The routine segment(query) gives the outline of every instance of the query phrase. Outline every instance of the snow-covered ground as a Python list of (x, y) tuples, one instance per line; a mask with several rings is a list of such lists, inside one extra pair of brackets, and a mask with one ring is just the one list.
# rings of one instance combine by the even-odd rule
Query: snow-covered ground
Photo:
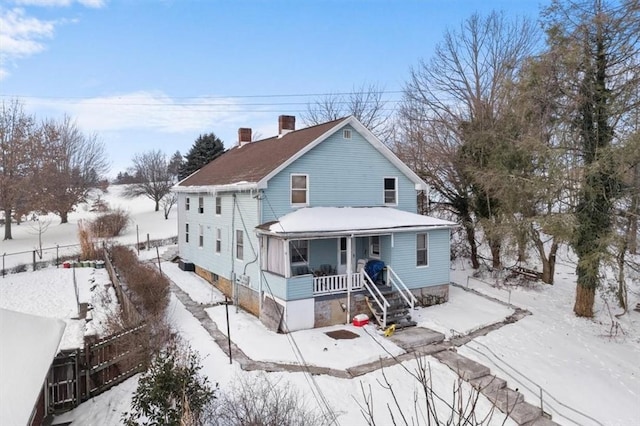
[[(510, 387), (519, 389), (530, 403), (539, 404), (541, 388), (544, 408), (562, 425), (638, 425), (640, 417), (640, 313), (632, 311), (618, 319), (619, 328), (612, 330), (612, 318), (599, 292), (596, 302), (596, 316), (592, 319), (576, 318), (572, 310), (575, 293), (575, 267), (565, 254), (558, 266), (555, 286), (537, 284), (524, 288), (500, 289), (468, 277), (472, 271), (457, 264), (451, 280), (529, 311), (533, 314), (477, 339), (458, 349), (460, 353), (491, 367), (493, 373), (508, 381)], [(231, 339), (250, 357), (260, 361), (288, 363), (300, 362), (291, 349), (294, 341), (307, 363), (340, 369), (401, 352), (393, 343), (379, 336), (372, 327), (358, 328), (346, 326), (296, 332), (286, 337), (267, 330), (252, 316), (229, 307)], [(362, 388), (371, 392), (379, 424), (391, 424), (385, 407), (392, 402), (389, 391), (380, 386), (385, 376), (408, 411), (413, 412), (413, 399), (417, 384), (410, 374), (416, 368), (415, 361), (409, 361), (352, 379), (337, 378), (329, 375), (308, 376), (302, 373), (268, 373), (269, 379), (297, 387), (309, 404), (316, 404), (320, 393), (328, 403), (342, 425), (366, 424), (358, 404), (363, 404)], [(449, 303), (417, 311), (414, 316), (420, 326), (437, 330), (447, 335), (465, 333), (502, 320), (514, 312), (510, 307), (451, 286)], [(202, 358), (203, 372), (224, 391), (240, 376), (252, 378), (264, 373), (243, 371), (237, 362), (232, 363), (201, 324), (173, 295), (167, 313), (170, 323)], [(57, 288), (67, 271), (52, 268), (44, 271), (15, 274), (16, 282), (0, 278), (0, 307), (11, 296), (4, 296), (19, 288), (25, 296), (15, 303), (26, 312), (44, 315), (52, 311), (64, 311), (66, 316), (74, 314), (75, 299), (67, 299), (68, 288)], [(82, 404), (76, 409), (57, 418), (56, 423), (72, 421), (74, 425), (115, 425), (120, 423), (121, 413), (129, 409), (129, 403), (138, 379), (134, 377), (102, 395)], [(125, 242), (136, 242), (136, 223), (142, 239), (150, 232), (152, 240), (176, 235), (175, 207), (168, 223), (160, 212), (153, 212), (153, 203), (147, 199), (124, 200), (118, 197), (119, 187), (112, 187), (104, 198), (114, 207), (124, 207), (130, 212), (133, 222), (123, 238)], [(214, 306), (224, 298), (200, 277), (164, 262), (162, 270), (197, 303), (204, 305), (210, 318), (226, 333), (226, 318), (223, 306)], [(77, 220), (94, 215), (82, 207), (71, 216), (69, 225), (52, 224), (43, 236), (45, 246), (76, 243)], [(433, 358), (426, 358), (431, 367), (435, 392), (447, 398), (456, 379), (452, 371)], [(23, 225), (14, 227), (14, 241), (2, 242), (1, 252), (25, 251), (34, 249), (37, 236), (27, 232)], [(337, 328), (358, 332), (359, 337), (352, 340), (333, 340), (324, 333)], [(640, 301), (640, 284), (630, 279), (630, 302), (633, 306)], [(61, 296), (63, 300), (56, 309), (49, 305)], [(482, 397), (479, 404), (486, 410), (490, 404)], [(612, 313), (618, 313), (614, 302), (609, 301)], [(46, 296), (35, 296), (34, 286)], [(88, 295), (81, 290), (79, 295), (87, 301)], [(152, 251), (140, 254), (151, 259)]]

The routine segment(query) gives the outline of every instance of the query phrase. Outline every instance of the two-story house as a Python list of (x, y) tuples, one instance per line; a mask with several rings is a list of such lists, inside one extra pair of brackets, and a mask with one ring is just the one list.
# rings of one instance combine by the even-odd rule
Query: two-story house
[(274, 329), (290, 331), (348, 322), (356, 314), (375, 309), (383, 327), (393, 322), (387, 289), (399, 293), (404, 304), (413, 307), (424, 295), (448, 296), (451, 222), (417, 214), (417, 194), (428, 189), (426, 184), (353, 116), (298, 130), (293, 116), (279, 116), (279, 136), (251, 142), (251, 129), (239, 128), (237, 145), (178, 184), (174, 189), (178, 194), (179, 253), (182, 258), (195, 266), (196, 272), (214, 284), (240, 306), (259, 317)]

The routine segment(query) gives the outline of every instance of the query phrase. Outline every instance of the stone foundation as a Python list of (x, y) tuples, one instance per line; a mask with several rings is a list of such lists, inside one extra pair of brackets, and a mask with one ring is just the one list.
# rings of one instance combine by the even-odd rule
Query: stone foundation
[(449, 284), (444, 284), (442, 285), (426, 287), (418, 289), (412, 289), (411, 291), (418, 300), (418, 306), (422, 306), (425, 307), (443, 303), (448, 301), (449, 291)]
[(199, 276), (206, 280), (210, 283), (215, 284), (213, 277), (213, 273), (197, 265), (195, 265), (195, 273)]
[[(347, 294), (341, 294), (339, 295), (318, 297), (315, 300), (314, 312), (315, 316), (314, 327), (318, 328), (332, 325), (345, 324), (347, 321), (347, 315), (346, 310), (342, 306), (347, 304)], [(362, 313), (369, 315), (370, 312), (366, 302), (364, 294), (352, 294), (351, 301), (351, 317), (348, 322), (356, 315)]]
[(243, 309), (249, 312), (258, 318), (260, 314), (260, 297), (258, 292), (251, 288), (241, 285), (237, 285), (238, 297), (238, 305)]

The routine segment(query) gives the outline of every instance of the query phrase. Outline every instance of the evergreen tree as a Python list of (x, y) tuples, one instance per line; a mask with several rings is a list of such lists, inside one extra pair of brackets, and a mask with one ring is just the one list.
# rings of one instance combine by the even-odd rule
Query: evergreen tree
[(191, 148), (185, 157), (186, 160), (180, 169), (179, 176), (180, 180), (185, 178), (213, 160), (224, 152), (224, 143), (213, 133), (209, 133), (204, 135), (200, 135), (196, 140)]
[(176, 151), (171, 157), (168, 164), (168, 172), (176, 179), (180, 174), (180, 170), (183, 166), (185, 162), (183, 157), (180, 151)]

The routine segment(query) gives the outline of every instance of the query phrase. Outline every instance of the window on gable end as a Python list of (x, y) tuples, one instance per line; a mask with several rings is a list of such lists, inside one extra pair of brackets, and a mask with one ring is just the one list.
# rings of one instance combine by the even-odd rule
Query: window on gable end
[(236, 259), (239, 260), (243, 260), (243, 250), (244, 246), (243, 237), (243, 231), (241, 230), (236, 230)]
[(397, 178), (394, 177), (390, 178), (384, 178), (384, 205), (397, 205)]
[(352, 131), (349, 129), (344, 129), (343, 132), (343, 138), (346, 139), (351, 139), (352, 137)]
[(308, 176), (301, 174), (291, 174), (291, 205), (308, 205)]
[(222, 238), (221, 230), (220, 228), (216, 228), (216, 235), (215, 252), (218, 254), (220, 254), (221, 250), (221, 246)]

